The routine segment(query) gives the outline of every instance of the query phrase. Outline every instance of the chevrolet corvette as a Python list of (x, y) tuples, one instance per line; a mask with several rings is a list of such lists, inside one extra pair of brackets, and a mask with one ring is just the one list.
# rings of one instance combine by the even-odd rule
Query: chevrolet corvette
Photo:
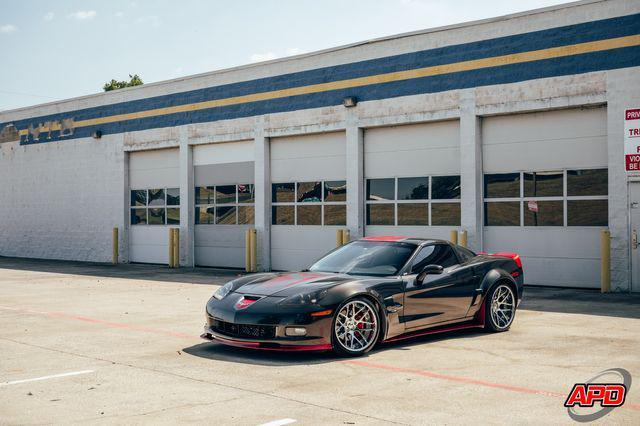
[(514, 253), (477, 253), (442, 240), (402, 237), (366, 237), (348, 243), (330, 252), (304, 271), (291, 273), (262, 273), (243, 276), (218, 288), (206, 305), (206, 322), (202, 338), (230, 345), (264, 350), (315, 351), (332, 350), (343, 356), (359, 356), (369, 351), (378, 343), (396, 341), (422, 335), (467, 328), (481, 328), (491, 332), (505, 332), (512, 326), (517, 307), (523, 296), (523, 271), (520, 256)]

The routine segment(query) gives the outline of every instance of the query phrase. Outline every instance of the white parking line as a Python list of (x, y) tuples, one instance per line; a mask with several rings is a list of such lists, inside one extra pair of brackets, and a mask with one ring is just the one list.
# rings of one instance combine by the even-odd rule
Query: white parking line
[(288, 418), (284, 418), (284, 419), (275, 420), (270, 422), (259, 425), (260, 426), (280, 426), (287, 425), (293, 423), (294, 423), (298, 420)]
[(73, 376), (91, 373), (96, 372), (93, 370), (83, 370), (81, 371), (71, 372), (53, 375), (45, 376), (40, 377), (36, 378), (27, 379), (11, 381), (3, 382), (0, 383), (0, 387), (18, 384), (30, 382), (39, 381), (57, 378)]

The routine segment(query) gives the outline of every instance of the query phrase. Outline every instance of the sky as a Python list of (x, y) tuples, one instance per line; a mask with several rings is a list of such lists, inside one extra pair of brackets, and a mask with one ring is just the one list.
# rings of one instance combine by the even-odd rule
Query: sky
[(127, 79), (129, 74), (137, 74), (148, 83), (318, 50), (383, 36), (486, 18), (568, 2), (564, 0), (303, 0), (77, 0), (0, 0), (0, 50), (3, 56), (0, 66), (0, 111), (100, 92), (104, 83), (114, 78), (120, 80)]

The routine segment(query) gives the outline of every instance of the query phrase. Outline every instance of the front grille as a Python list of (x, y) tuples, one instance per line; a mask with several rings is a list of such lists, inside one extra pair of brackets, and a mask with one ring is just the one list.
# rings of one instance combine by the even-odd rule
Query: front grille
[(248, 338), (267, 339), (275, 337), (276, 327), (274, 326), (240, 324), (236, 324), (214, 319), (211, 328), (217, 332), (232, 337)]

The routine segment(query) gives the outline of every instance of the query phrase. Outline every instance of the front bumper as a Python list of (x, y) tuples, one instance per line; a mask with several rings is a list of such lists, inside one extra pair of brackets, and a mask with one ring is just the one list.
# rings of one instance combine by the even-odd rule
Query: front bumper
[(323, 340), (313, 341), (297, 341), (272, 339), (268, 340), (256, 340), (244, 338), (229, 337), (216, 332), (211, 327), (205, 326), (204, 332), (200, 337), (209, 341), (216, 341), (226, 345), (254, 349), (276, 351), (326, 351), (332, 349), (332, 345), (327, 343)]
[[(278, 304), (281, 298), (264, 297), (245, 309), (236, 309), (235, 304), (243, 295), (232, 293), (220, 301), (212, 299), (207, 303), (206, 312), (206, 321), (202, 338), (210, 341), (215, 340), (226, 345), (266, 350), (289, 351), (320, 351), (332, 349), (331, 338), (332, 314), (317, 317), (310, 315), (323, 307), (303, 307), (291, 309), (283, 309)], [(304, 327), (306, 331), (306, 336), (287, 336), (285, 332), (287, 327)]]

